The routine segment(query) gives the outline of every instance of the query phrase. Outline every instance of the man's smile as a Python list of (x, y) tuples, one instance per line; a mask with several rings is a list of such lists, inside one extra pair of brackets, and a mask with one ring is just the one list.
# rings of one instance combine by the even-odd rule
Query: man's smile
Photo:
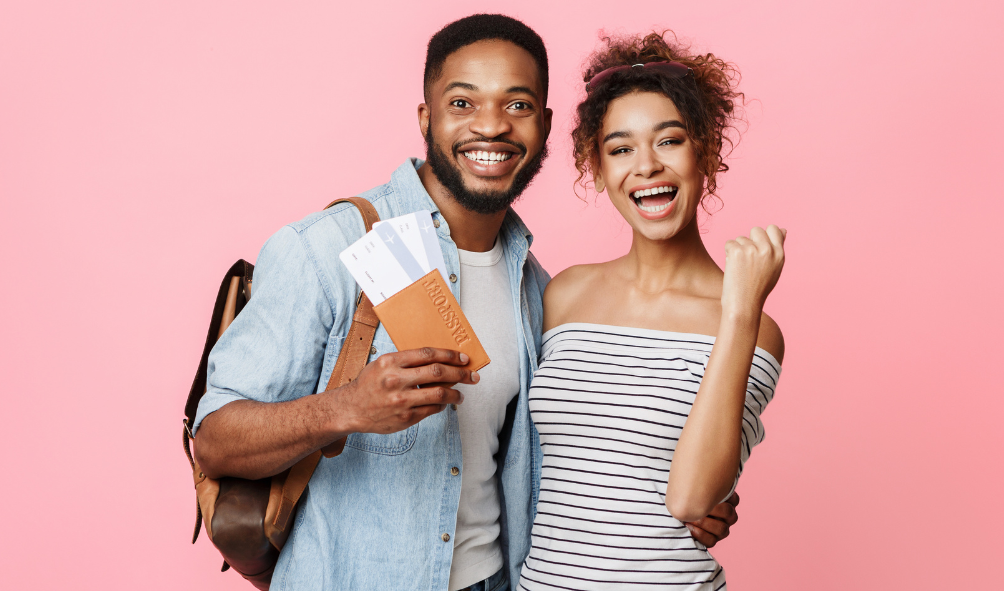
[(485, 178), (492, 178), (503, 177), (513, 171), (521, 159), (522, 153), (518, 148), (509, 144), (500, 142), (474, 142), (463, 145), (457, 152), (460, 157), (458, 159), (466, 170), (475, 176)]

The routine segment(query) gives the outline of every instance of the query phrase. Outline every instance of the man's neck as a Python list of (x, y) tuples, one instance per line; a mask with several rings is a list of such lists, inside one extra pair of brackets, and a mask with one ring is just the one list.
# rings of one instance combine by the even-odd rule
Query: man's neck
[(453, 196), (440, 182), (426, 162), (417, 171), (422, 184), (439, 209), (440, 213), (450, 227), (451, 237), (459, 249), (474, 252), (485, 252), (492, 249), (506, 214), (505, 210), (491, 214), (481, 214), (469, 211), (457, 202)]

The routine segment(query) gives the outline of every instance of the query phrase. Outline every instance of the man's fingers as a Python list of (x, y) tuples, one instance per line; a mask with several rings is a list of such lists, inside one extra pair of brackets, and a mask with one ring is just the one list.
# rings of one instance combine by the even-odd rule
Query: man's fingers
[(444, 410), (447, 405), (437, 405), (426, 405), (413, 408), (412, 423), (410, 424), (415, 424), (434, 414), (436, 414)]
[(709, 516), (692, 523), (701, 529), (712, 535), (719, 540), (728, 536), (730, 528), (730, 524), (719, 519)]
[(711, 548), (715, 546), (719, 539), (713, 535), (699, 527), (694, 523), (687, 523), (686, 525), (693, 538), (708, 548)]
[[(709, 515), (709, 516), (704, 519), (713, 518), (720, 520), (729, 525), (735, 524), (738, 519), (738, 515), (733, 504), (727, 501), (713, 507)], [(736, 501), (738, 504), (738, 499)]]
[(442, 386), (437, 386), (428, 388), (416, 389), (412, 395), (412, 408), (419, 408), (430, 405), (443, 406), (449, 404), (459, 404), (463, 402), (463, 396), (458, 390)]
[(725, 502), (730, 504), (734, 507), (737, 507), (740, 501), (740, 498), (737, 492), (733, 492), (732, 494)]
[(430, 347), (423, 348), (396, 352), (398, 353), (389, 354), (399, 367), (418, 367), (436, 363), (445, 364), (456, 366), (464, 365), (469, 362), (469, 357), (465, 354), (450, 350)]
[(456, 383), (473, 384), (478, 382), (480, 378), (477, 372), (473, 372), (463, 368), (437, 363), (404, 370), (405, 382), (409, 387), (420, 386), (431, 383), (458, 384)]

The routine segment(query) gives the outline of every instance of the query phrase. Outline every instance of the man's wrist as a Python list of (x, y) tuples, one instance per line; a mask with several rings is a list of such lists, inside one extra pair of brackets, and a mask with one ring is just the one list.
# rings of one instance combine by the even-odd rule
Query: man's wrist
[(356, 431), (349, 417), (344, 413), (338, 411), (337, 397), (341, 388), (330, 391), (325, 391), (317, 395), (319, 399), (322, 419), (322, 428), (326, 439), (330, 439), (333, 442), (343, 438)]

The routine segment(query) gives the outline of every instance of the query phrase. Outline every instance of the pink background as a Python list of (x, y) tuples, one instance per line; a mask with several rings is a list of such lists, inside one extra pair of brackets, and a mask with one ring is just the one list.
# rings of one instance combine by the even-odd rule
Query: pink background
[[(160, 2), (34, 2), (0, 4), (0, 250), (3, 263), (0, 320), (4, 532), (0, 564), (5, 589), (251, 589), (236, 574), (218, 572), (221, 560), (206, 538), (189, 545), (195, 505), (190, 472), (180, 447), (182, 410), (221, 273), (239, 256), (253, 260), (268, 235), (330, 201), (381, 184), (406, 157), (423, 153), (416, 119), (425, 43), (439, 27), (482, 6), (451, 2)], [(723, 242), (757, 223), (789, 227), (787, 268), (767, 308), (784, 329), (788, 348), (780, 390), (765, 418), (768, 434), (740, 483), (741, 519), (730, 539), (715, 551), (735, 589), (932, 589), (999, 588), (1001, 511), (1002, 389), (991, 364), (1001, 353), (999, 226), (1002, 220), (1002, 10), (998, 2), (840, 2), (828, 7), (802, 2), (635, 2), (578, 2), (572, 9), (534, 0), (493, 6), (523, 19), (545, 38), (552, 58), (553, 158), (517, 208), (537, 235), (534, 252), (552, 274), (574, 263), (613, 258), (626, 250), (630, 234), (603, 196), (585, 204), (574, 196), (567, 136), (572, 106), (581, 93), (577, 70), (602, 29), (636, 32), (665, 26), (740, 65), (750, 126), (722, 183), (725, 208), (706, 224), (708, 248), (721, 260)]]

